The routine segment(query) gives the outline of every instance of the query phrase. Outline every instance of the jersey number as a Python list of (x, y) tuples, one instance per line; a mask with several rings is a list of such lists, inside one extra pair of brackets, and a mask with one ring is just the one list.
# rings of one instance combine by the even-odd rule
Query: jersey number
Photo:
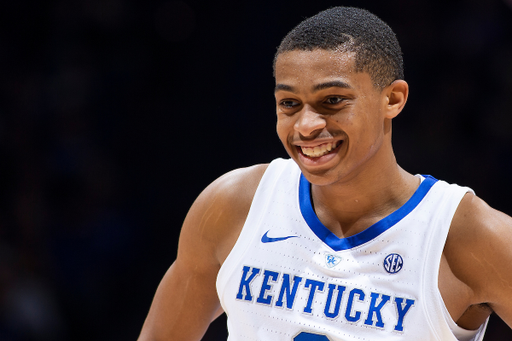
[(300, 334), (293, 338), (295, 339), (292, 340), (297, 341), (329, 341), (329, 340), (326, 335), (312, 334), (314, 333), (301, 332)]

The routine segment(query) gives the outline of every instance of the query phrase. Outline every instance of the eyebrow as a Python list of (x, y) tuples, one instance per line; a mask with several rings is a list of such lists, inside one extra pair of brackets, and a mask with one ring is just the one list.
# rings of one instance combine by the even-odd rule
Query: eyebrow
[(347, 83), (344, 83), (346, 82), (335, 80), (337, 81), (332, 81), (318, 84), (313, 87), (313, 91), (317, 91), (333, 87), (335, 87), (347, 89), (352, 89), (354, 88)]
[[(313, 91), (317, 91), (322, 90), (329, 88), (336, 87), (346, 89), (353, 89), (353, 87), (349, 85), (349, 84), (342, 81), (328, 81), (330, 82), (321, 83), (314, 86), (313, 87)], [(281, 91), (287, 91), (295, 93), (296, 92), (295, 88), (289, 85), (283, 84), (276, 84), (274, 92)]]
[(291, 86), (284, 84), (276, 84), (274, 92), (281, 91), (296, 92), (294, 88)]

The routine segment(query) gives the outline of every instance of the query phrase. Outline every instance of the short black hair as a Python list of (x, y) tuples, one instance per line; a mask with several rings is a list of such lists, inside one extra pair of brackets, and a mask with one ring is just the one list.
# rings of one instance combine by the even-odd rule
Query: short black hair
[(356, 72), (367, 72), (370, 76), (375, 87), (381, 90), (395, 80), (404, 78), (402, 51), (395, 34), (389, 26), (375, 15), (363, 9), (350, 7), (333, 7), (303, 21), (287, 34), (278, 47), (274, 60), (274, 71), (277, 58), (281, 53), (295, 50), (310, 51), (315, 49), (336, 50), (340, 49), (344, 52), (355, 52)]

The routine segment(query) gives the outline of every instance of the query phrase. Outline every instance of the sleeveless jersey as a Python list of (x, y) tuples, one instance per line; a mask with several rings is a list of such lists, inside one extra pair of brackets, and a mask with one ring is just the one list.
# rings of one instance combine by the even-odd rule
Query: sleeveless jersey
[(217, 289), (221, 304), (228, 317), (228, 341), (249, 340), (309, 341), (414, 340), (482, 340), (486, 324), (477, 331), (467, 331), (457, 326), (447, 311), (438, 288), (438, 275), (440, 260), (453, 215), (465, 193), (472, 190), (426, 176), (410, 199), (399, 209), (360, 233), (346, 238), (339, 238), (327, 229), (316, 216), (311, 203), (310, 185), (293, 160), (276, 159), (272, 162), (261, 179), (244, 226), (234, 247), (219, 271), (217, 282)]

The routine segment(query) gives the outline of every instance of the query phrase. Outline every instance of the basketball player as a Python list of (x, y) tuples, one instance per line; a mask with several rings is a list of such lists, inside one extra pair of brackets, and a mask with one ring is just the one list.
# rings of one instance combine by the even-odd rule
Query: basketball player
[(494, 310), (507, 324), (512, 325), (512, 218), (491, 208), (468, 188), (449, 184), (429, 176), (413, 175), (399, 167), (395, 159), (391, 142), (392, 119), (402, 111), (408, 96), (408, 85), (404, 80), (400, 47), (392, 30), (374, 15), (361, 9), (337, 7), (323, 12), (302, 22), (285, 37), (278, 50), (274, 63), (278, 135), (291, 158), (233, 171), (215, 181), (201, 193), (187, 215), (181, 234), (177, 259), (167, 272), (158, 288), (139, 340), (200, 340), (211, 321), (224, 311), (228, 314), (229, 340), (332, 340), (482, 340), (489, 314)]

